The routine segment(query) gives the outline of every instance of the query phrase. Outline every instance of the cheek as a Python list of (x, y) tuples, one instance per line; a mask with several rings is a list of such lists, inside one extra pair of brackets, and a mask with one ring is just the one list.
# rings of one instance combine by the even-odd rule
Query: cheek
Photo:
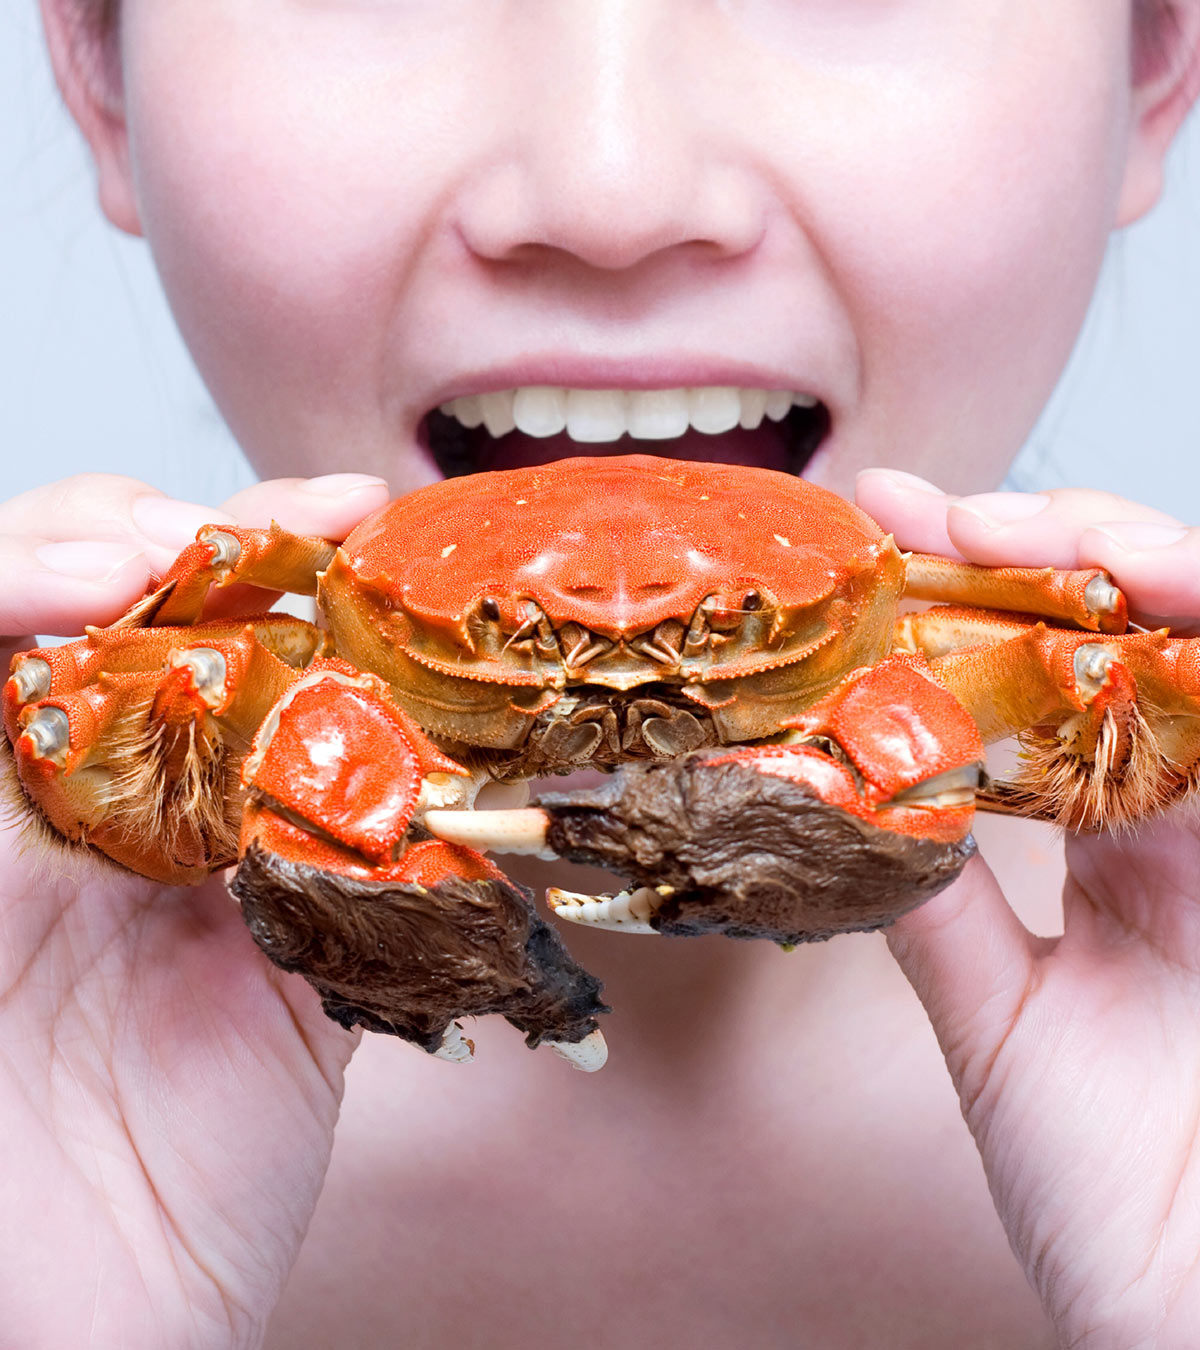
[(133, 161), (144, 225), (179, 323), (214, 393), (236, 423), (241, 403), (273, 397), (369, 406), (364, 394), (378, 374), (410, 263), (420, 248), (446, 151), (447, 131), (461, 114), (434, 75), (440, 54), (437, 37), (393, 50), (368, 23), (325, 23), (337, 10), (300, 6), (287, 24), (227, 14), (210, 23), (211, 11), (242, 8), (217, 0), (199, 6), (184, 0), (166, 7), (131, 5), (136, 20), (126, 37)]
[(846, 290), (876, 322), (898, 335), (918, 333), (953, 365), (991, 355), (1030, 369), (1059, 362), (1073, 338), (1090, 296), (1114, 218), (1121, 164), (1117, 123), (1102, 115), (1114, 105), (1110, 95), (1067, 108), (1035, 89), (1007, 105), (999, 98), (976, 116), (947, 104), (926, 108), (930, 115), (907, 139), (907, 153), (884, 132), (879, 138), (879, 171), (873, 177), (861, 208), (887, 221), (884, 249), (862, 234), (844, 252)]
[[(1057, 21), (1036, 32), (1034, 22), (982, 51), (974, 63), (945, 60), (862, 81), (851, 97), (839, 94), (840, 116), (818, 143), (819, 153), (796, 143), (796, 213), (806, 218), (858, 338), (861, 366), (862, 462), (878, 462), (886, 445), (890, 458), (964, 491), (995, 479), (1021, 444), (1057, 381), (1087, 309), (1114, 220), (1124, 164), (1129, 102), (1126, 45), (1116, 5), (1105, 23), (1086, 23), (1071, 5), (1062, 4)], [(962, 445), (978, 447), (967, 469)]]
[(890, 361), (878, 373), (936, 401), (960, 398), (965, 416), (989, 415), (1024, 436), (1058, 378), (1087, 309), (1113, 223), (1121, 175), (1120, 94), (1112, 90), (1063, 101), (1038, 84), (970, 112), (947, 105), (936, 109), (907, 165), (884, 153), (893, 170), (877, 178), (874, 208), (887, 216), (891, 241), (885, 257), (865, 249), (850, 261), (849, 289), (871, 316), (863, 326), (885, 346)]

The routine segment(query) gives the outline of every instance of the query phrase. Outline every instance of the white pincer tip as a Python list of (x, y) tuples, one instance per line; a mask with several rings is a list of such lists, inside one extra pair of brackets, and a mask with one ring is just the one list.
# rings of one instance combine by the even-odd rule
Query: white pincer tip
[(542, 1042), (579, 1071), (590, 1073), (596, 1072), (604, 1066), (608, 1057), (608, 1048), (601, 1031), (597, 1029), (578, 1042), (566, 1042), (547, 1040)]
[(432, 1052), (434, 1057), (452, 1063), (470, 1063), (474, 1056), (475, 1047), (472, 1041), (463, 1036), (461, 1024), (456, 1022), (450, 1024), (444, 1033), (439, 1047)]
[(556, 917), (588, 927), (632, 933), (653, 934), (658, 932), (649, 921), (663, 903), (664, 895), (648, 887), (642, 887), (632, 892), (624, 891), (614, 896), (595, 896), (551, 888), (547, 889), (547, 902)]
[(430, 810), (425, 812), (422, 822), (425, 828), (442, 840), (482, 851), (489, 850), (504, 853), (530, 854), (550, 861), (558, 856), (546, 847), (546, 838), (550, 820), (546, 812), (536, 807), (499, 810)]

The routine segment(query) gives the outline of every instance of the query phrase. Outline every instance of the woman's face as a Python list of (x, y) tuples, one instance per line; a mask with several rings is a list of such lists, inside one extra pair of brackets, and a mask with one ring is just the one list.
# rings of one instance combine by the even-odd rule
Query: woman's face
[[(864, 465), (898, 465), (960, 491), (993, 484), (1026, 435), (1058, 375), (1081, 322), (1110, 229), (1120, 215), (1131, 122), (1129, 0), (571, 0), (124, 0), (122, 51), (133, 198), (185, 336), (235, 434), (264, 473), (377, 472), (404, 489), (435, 478), (453, 450), (468, 468), (573, 452), (637, 450), (800, 465), (816, 444), (807, 474), (843, 490)], [(753, 431), (614, 444), (464, 432), (429, 412), (464, 395), (541, 387), (639, 392), (711, 387), (793, 392), (820, 404)], [(655, 400), (601, 399), (593, 433), (583, 432), (590, 400), (569, 401), (577, 434), (616, 435), (612, 404), (652, 419)], [(521, 396), (522, 418), (555, 417), (559, 399)], [(712, 394), (713, 417), (753, 416), (755, 395), (724, 405)], [(666, 432), (685, 402), (667, 396), (656, 404)]]

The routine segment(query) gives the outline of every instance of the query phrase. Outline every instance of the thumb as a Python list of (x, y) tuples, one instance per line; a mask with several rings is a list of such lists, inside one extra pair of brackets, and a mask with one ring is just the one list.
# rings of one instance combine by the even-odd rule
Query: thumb
[(1047, 941), (1031, 936), (1010, 908), (990, 868), (976, 855), (953, 886), (895, 922), (887, 932), (889, 948), (926, 1009), (965, 1109), (976, 1100), (996, 1053), (1021, 1010), (1031, 986), (1038, 949)]

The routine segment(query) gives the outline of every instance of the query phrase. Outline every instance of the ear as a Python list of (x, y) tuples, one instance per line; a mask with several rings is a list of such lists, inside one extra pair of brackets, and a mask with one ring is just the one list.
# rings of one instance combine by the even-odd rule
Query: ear
[(1134, 23), (1132, 69), (1133, 84), (1130, 135), (1125, 177), (1119, 202), (1117, 226), (1129, 225), (1150, 210), (1161, 196), (1167, 152), (1183, 120), (1200, 92), (1200, 0), (1134, 0)]
[(116, 0), (41, 0), (42, 17), (52, 66), (64, 101), (91, 149), (97, 171), (99, 204), (111, 223), (132, 234), (141, 233), (130, 162), (121, 73)]

